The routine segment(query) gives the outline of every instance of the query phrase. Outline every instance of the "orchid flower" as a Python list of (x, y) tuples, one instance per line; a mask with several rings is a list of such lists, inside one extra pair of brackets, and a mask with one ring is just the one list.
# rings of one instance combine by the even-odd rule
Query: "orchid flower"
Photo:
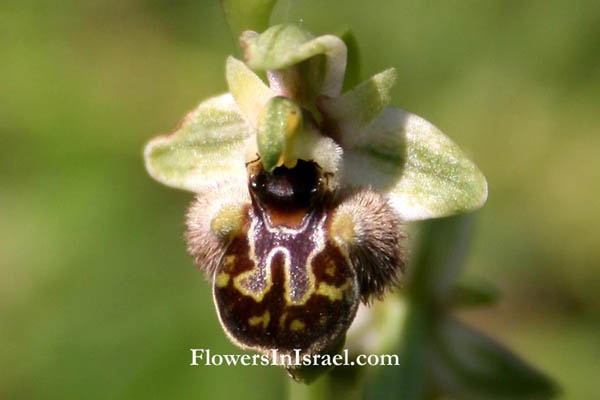
[(391, 105), (391, 93), (396, 80), (396, 71), (390, 68), (343, 92), (348, 50), (343, 39), (332, 35), (315, 37), (295, 25), (277, 25), (260, 34), (249, 30), (241, 35), (244, 61), (229, 56), (226, 62), (226, 79), (230, 92), (208, 99), (187, 115), (174, 133), (152, 139), (143, 152), (148, 173), (162, 184), (197, 193), (188, 213), (186, 237), (189, 251), (212, 284), (217, 312), (226, 334), (239, 346), (268, 354), (272, 348), (288, 354), (297, 349), (307, 355), (323, 352), (342, 340), (355, 315), (358, 305), (382, 297), (402, 281), (405, 262), (403, 225), (408, 222), (467, 212), (481, 207), (487, 198), (487, 180), (459, 147), (427, 120)]

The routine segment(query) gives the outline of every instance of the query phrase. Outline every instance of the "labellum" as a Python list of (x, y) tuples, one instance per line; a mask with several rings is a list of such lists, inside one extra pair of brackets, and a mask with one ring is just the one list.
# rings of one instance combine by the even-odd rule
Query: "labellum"
[[(302, 355), (324, 351), (344, 335), (351, 323), (361, 300), (368, 301), (396, 283), (404, 265), (401, 248), (402, 233), (400, 220), (380, 194), (366, 189), (337, 190), (329, 181), (332, 176), (315, 161), (296, 158), (295, 137), (306, 134), (302, 127), (313, 123), (308, 117), (304, 123), (302, 115), (310, 115), (285, 97), (273, 97), (264, 107), (257, 131), (257, 153), (246, 164), (248, 175), (247, 191), (240, 190), (236, 200), (231, 193), (221, 189), (210, 193), (218, 199), (199, 195), (188, 215), (188, 248), (200, 266), (211, 265), (214, 300), (221, 323), (232, 341), (242, 347), (270, 354), (273, 348), (281, 354), (292, 354), (297, 350)], [(220, 208), (219, 214), (208, 221), (205, 204), (218, 204), (225, 195), (230, 206)], [(215, 250), (206, 248), (211, 235), (221, 239), (212, 242)]]
[[(239, 202), (241, 216), (236, 227), (223, 242), (224, 247), (213, 273), (213, 294), (221, 322), (230, 339), (242, 347), (262, 351), (268, 354), (272, 348), (289, 355), (296, 349), (309, 354), (324, 350), (346, 332), (354, 316), (360, 300), (368, 300), (372, 295), (381, 294), (386, 286), (395, 282), (397, 274), (403, 266), (400, 248), (401, 231), (398, 218), (375, 192), (361, 191), (345, 195), (333, 193), (327, 190), (317, 164), (300, 159), (293, 168), (278, 167), (270, 174), (257, 162), (249, 165), (251, 170), (249, 184), (250, 202)], [(207, 252), (195, 238), (199, 235), (193, 228), (203, 223), (197, 220), (204, 216), (195, 213), (197, 207), (193, 206), (188, 216), (190, 252), (199, 259)], [(374, 265), (378, 260), (383, 260), (386, 264)], [(198, 200), (201, 205), (206, 200)]]

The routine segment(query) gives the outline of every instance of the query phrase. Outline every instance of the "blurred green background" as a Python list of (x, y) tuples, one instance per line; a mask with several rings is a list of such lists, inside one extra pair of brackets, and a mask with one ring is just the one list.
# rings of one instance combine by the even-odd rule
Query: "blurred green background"
[[(167, 188), (151, 180), (144, 171), (140, 150), (149, 138), (171, 130), (182, 116), (204, 98), (225, 91), (224, 60), (234, 47), (218, 1), (154, 0), (41, 1), (23, 0), (0, 3), (0, 310), (0, 399), (258, 398), (281, 397), (285, 392), (285, 374), (277, 367), (190, 367), (190, 347), (209, 348), (216, 353), (239, 352), (223, 335), (213, 309), (210, 288), (187, 255), (182, 239), (183, 217), (192, 195)], [(288, 0), (276, 6), (274, 22), (296, 22), (318, 34), (352, 28), (360, 43), (364, 64), (364, 77), (393, 65), (400, 72), (394, 104), (431, 120), (469, 153), (489, 179), (489, 200), (478, 216), (477, 229), (464, 274), (486, 279), (499, 287), (504, 295), (498, 306), (462, 313), (462, 317), (498, 339), (559, 381), (565, 399), (596, 399), (600, 366), (600, 155), (600, 1), (537, 0), (527, 1), (344, 1)]]

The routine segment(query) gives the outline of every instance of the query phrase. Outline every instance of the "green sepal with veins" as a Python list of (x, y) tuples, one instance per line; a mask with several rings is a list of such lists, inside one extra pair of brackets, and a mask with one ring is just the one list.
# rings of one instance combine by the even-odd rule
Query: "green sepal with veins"
[(204, 101), (186, 116), (180, 125), (174, 132), (151, 140), (145, 147), (144, 156), (147, 171), (156, 180), (170, 187), (198, 192), (225, 180), (245, 184), (246, 172), (244, 162), (246, 149), (252, 138), (251, 129), (243, 117), (231, 94), (225, 94)]
[(455, 143), (429, 122), (420, 117), (392, 107), (387, 107), (380, 114), (355, 140), (351, 147), (344, 149), (344, 171), (342, 175), (342, 182), (370, 186), (377, 190), (387, 194), (393, 207), (406, 221), (442, 217), (472, 211), (482, 206), (487, 198), (487, 183), (483, 175), (476, 166)]

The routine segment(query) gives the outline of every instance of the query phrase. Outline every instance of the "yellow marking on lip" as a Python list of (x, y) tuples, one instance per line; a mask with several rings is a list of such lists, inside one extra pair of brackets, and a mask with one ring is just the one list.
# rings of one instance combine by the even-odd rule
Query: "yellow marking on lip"
[(333, 277), (334, 275), (335, 277), (335, 269), (336, 267), (334, 262), (332, 261), (334, 260), (329, 259), (328, 262), (326, 270), (325, 268), (325, 273)]
[(295, 319), (291, 321), (290, 326), (290, 330), (295, 331), (303, 330), (305, 327), (305, 323), (298, 319)]
[(322, 282), (319, 285), (316, 292), (317, 294), (322, 295), (328, 298), (333, 301), (340, 300), (343, 298), (344, 291), (349, 288), (351, 281), (349, 277), (342, 285), (338, 287)]
[(246, 272), (239, 275), (233, 279), (233, 284), (236, 289), (242, 294), (253, 298), (256, 302), (261, 303), (265, 295), (265, 294), (269, 292), (272, 286), (272, 282), (271, 277), (269, 272), (267, 272), (266, 283), (264, 288), (258, 292), (258, 293), (243, 286), (243, 282), (250, 277), (256, 273), (255, 268), (251, 270)]
[(266, 329), (269, 323), (270, 319), (270, 315), (269, 311), (266, 311), (263, 315), (259, 316), (250, 317), (248, 321), (251, 327), (252, 326), (256, 326), (262, 323), (263, 329)]
[(283, 328), (285, 325), (285, 321), (287, 317), (287, 312), (285, 312), (280, 316), (279, 320), (279, 324), (280, 328)]
[(346, 246), (354, 243), (357, 238), (356, 225), (349, 213), (336, 213), (332, 221), (329, 234), (332, 239), (339, 245)]
[(243, 224), (243, 211), (242, 207), (233, 204), (229, 204), (222, 207), (221, 208), (211, 222), (210, 228), (211, 232), (217, 235), (231, 239), (241, 228)]
[[(268, 293), (273, 284), (271, 276), (271, 268), (267, 267), (265, 271), (266, 274), (265, 279), (265, 287), (261, 289), (258, 293), (244, 286), (244, 282), (260, 272), (259, 269), (259, 261), (255, 255), (254, 240), (254, 230), (257, 222), (255, 218), (248, 232), (248, 242), (250, 247), (250, 251), (247, 255), (254, 265), (251, 269), (236, 276), (233, 280), (233, 286), (242, 294), (253, 298), (256, 302), (261, 303), (266, 293)], [(235, 258), (235, 256), (228, 256)]]
[(223, 273), (219, 273), (216, 277), (216, 281), (215, 283), (217, 287), (222, 288), (226, 286), (227, 286), (228, 283), (230, 278), (230, 275), (227, 273), (221, 272)]
[(231, 266), (235, 263), (236, 257), (235, 255), (229, 255), (225, 257), (225, 266)]

